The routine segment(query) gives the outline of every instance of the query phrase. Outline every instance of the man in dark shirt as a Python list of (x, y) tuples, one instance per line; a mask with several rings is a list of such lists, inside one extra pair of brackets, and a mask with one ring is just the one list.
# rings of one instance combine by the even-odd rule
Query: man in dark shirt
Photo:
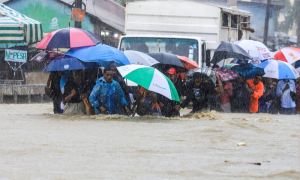
[[(162, 115), (163, 116), (167, 117), (180, 116), (180, 111), (179, 113), (180, 107), (180, 103), (176, 101), (171, 100), (162, 95), (158, 94), (158, 101), (161, 109)], [(183, 86), (182, 81), (180, 77), (178, 79), (176, 78), (177, 76), (175, 68), (170, 68), (166, 73), (167, 77), (172, 81), (178, 93), (179, 97), (183, 95)]]
[(211, 98), (213, 93), (215, 93), (215, 91), (218, 91), (214, 84), (211, 80), (205, 79), (205, 75), (202, 74), (198, 72), (195, 72), (193, 75), (193, 82), (190, 87), (187, 96), (187, 98), (182, 102), (181, 107), (184, 108), (192, 101), (193, 103), (193, 109), (191, 113), (195, 113), (202, 110), (210, 110), (210, 106), (209, 102), (211, 102)]
[(235, 82), (232, 83), (233, 88), (232, 95), (230, 98), (232, 112), (239, 113), (248, 113), (249, 111), (249, 96), (245, 87), (245, 84), (244, 79), (242, 75), (239, 75)]

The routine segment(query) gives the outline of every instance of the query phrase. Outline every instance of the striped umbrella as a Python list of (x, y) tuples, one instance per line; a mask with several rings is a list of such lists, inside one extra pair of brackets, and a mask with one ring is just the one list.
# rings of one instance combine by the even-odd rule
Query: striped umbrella
[(76, 28), (68, 27), (70, 28), (65, 28), (54, 31), (50, 33), (40, 42), (38, 44), (36, 47), (38, 49), (46, 49), (65, 48), (74, 48), (79, 47), (94, 46), (103, 42), (96, 35), (89, 31), (84, 29)]
[(42, 26), (41, 22), (39, 22), (24, 15), (8, 7), (1, 3), (0, 4), (0, 12), (3, 16), (0, 17), (0, 44), (16, 44), (29, 43), (27, 44), (34, 43), (40, 41), (43, 37)]
[(117, 67), (118, 70), (123, 77), (134, 82), (148, 90), (158, 93), (166, 97), (171, 100), (174, 100), (180, 102), (180, 100), (176, 89), (172, 82), (165, 75), (155, 68), (141, 65), (127, 65), (125, 66)]
[(268, 60), (258, 65), (259, 67), (264, 68), (265, 75), (262, 77), (267, 77), (277, 79), (297, 79), (299, 76), (299, 74), (295, 68), (291, 65), (285, 62), (273, 60)]
[(289, 48), (284, 48), (278, 51), (274, 54), (274, 60), (278, 60), (289, 63), (290, 64), (292, 64), (299, 60), (300, 60), (300, 49), (295, 47), (287, 47)]

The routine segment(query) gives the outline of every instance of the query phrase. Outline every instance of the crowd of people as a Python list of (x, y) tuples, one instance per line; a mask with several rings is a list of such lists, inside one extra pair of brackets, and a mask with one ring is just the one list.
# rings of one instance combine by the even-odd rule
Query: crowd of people
[(152, 115), (169, 117), (180, 116), (180, 109), (185, 108), (192, 108), (191, 113), (195, 113), (204, 110), (214, 110), (226, 113), (260, 113), (283, 114), (290, 115), (300, 113), (300, 77), (296, 81), (287, 79), (279, 80), (269, 78), (265, 78), (258, 74), (252, 79), (246, 80), (241, 74), (234, 80), (222, 82), (220, 76), (215, 72), (217, 79), (214, 83), (211, 78), (202, 73), (196, 72), (190, 77), (186, 75), (183, 79), (176, 72), (176, 68), (171, 68), (164, 72), (167, 77), (171, 80), (182, 100), (181, 102), (173, 101), (161, 95), (139, 86), (135, 89), (127, 86), (124, 80), (118, 72), (115, 64), (111, 63), (102, 73), (101, 69), (93, 69), (59, 72), (51, 72), (47, 83), (45, 89), (46, 94), (53, 100), (54, 112), (56, 114), (61, 113), (79, 115), (109, 114), (132, 115), (138, 114), (139, 116), (148, 115)]

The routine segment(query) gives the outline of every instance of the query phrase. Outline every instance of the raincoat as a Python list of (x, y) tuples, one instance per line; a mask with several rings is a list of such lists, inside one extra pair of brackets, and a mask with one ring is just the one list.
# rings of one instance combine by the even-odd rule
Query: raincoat
[(103, 76), (96, 81), (96, 84), (93, 89), (90, 95), (89, 100), (92, 106), (93, 106), (95, 110), (95, 114), (101, 114), (101, 113), (98, 108), (99, 106), (103, 106), (108, 112), (108, 114), (122, 114), (122, 108), (124, 105), (128, 106), (127, 102), (124, 97), (124, 93), (121, 88), (121, 86), (117, 82), (112, 79), (112, 84), (108, 84), (105, 80)]
[(254, 89), (254, 93), (251, 95), (250, 96), (250, 105), (249, 109), (251, 113), (256, 113), (258, 110), (258, 102), (259, 98), (263, 95), (264, 90), (264, 86), (262, 82), (260, 82), (256, 85), (254, 85), (254, 79), (250, 79), (246, 81), (249, 86), (249, 88), (250, 88)]

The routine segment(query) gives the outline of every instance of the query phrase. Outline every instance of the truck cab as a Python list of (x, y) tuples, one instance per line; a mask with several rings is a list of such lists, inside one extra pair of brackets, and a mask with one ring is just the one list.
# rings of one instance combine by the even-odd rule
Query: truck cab
[(180, 36), (148, 35), (127, 35), (121, 37), (119, 44), (119, 50), (123, 51), (130, 50), (139, 51), (145, 53), (153, 53), (160, 52), (173, 54), (187, 57), (191, 60), (195, 61), (200, 67), (209, 66), (209, 58), (206, 62), (206, 44), (204, 39), (199, 37)]

